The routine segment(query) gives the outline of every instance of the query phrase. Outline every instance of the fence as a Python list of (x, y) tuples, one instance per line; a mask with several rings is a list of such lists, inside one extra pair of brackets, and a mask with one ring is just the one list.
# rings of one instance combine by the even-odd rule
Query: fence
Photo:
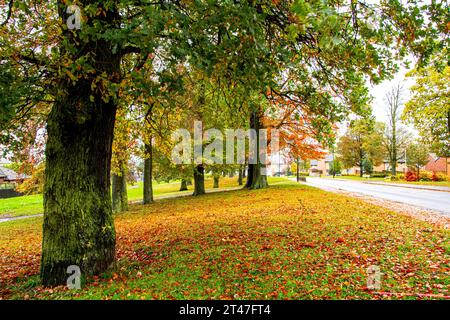
[(24, 195), (18, 192), (13, 189), (1, 189), (0, 187), (0, 199), (3, 199), (17, 197), (23, 196)]

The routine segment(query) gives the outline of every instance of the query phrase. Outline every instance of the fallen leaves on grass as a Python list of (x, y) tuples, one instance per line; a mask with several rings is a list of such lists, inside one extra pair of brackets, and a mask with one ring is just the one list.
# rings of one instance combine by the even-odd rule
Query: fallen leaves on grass
[[(442, 295), (449, 291), (450, 280), (449, 257), (450, 251), (449, 232), (428, 224), (361, 201), (311, 188), (291, 184), (276, 186), (266, 190), (244, 190), (213, 194), (195, 198), (168, 199), (148, 206), (132, 206), (131, 211), (116, 218), (117, 244), (117, 267), (113, 272), (90, 279), (82, 291), (69, 291), (62, 287), (49, 290), (38, 286), (37, 279), (40, 245), (40, 220), (24, 222), (13, 222), (0, 226), (1, 272), (2, 296), (8, 298), (145, 299), (338, 299), (424, 298), (420, 294)], [(367, 267), (378, 264), (382, 272), (382, 288), (384, 292), (401, 293), (405, 295), (378, 295), (366, 289)]]

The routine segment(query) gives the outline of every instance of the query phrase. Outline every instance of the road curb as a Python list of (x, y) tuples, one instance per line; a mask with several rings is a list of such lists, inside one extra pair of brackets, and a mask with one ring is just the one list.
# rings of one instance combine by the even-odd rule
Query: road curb
[[(423, 185), (425, 186), (417, 185), (413, 185), (399, 184), (384, 182), (376, 182), (360, 180), (341, 179), (337, 178), (334, 179), (330, 178), (322, 178), (320, 179), (334, 180), (352, 182), (358, 182), (366, 184), (380, 185), (397, 187), (415, 189), (420, 190), (437, 191), (450, 193), (450, 188), (447, 189), (449, 190), (442, 189), (438, 189), (441, 187), (437, 186), (436, 187), (438, 188), (430, 188), (429, 186)], [(442, 187), (445, 188), (447, 187)]]
[(385, 185), (389, 186), (407, 188), (420, 190), (437, 191), (450, 193), (450, 187), (449, 190), (439, 189), (436, 188), (422, 187), (413, 186), (401, 184), (383, 183), (381, 183), (364, 181), (362, 182), (366, 184), (381, 185)]

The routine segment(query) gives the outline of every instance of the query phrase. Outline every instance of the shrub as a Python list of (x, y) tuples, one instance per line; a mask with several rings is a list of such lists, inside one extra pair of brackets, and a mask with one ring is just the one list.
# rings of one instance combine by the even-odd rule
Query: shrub
[(449, 181), (449, 177), (445, 174), (443, 173), (439, 173), (433, 172), (432, 179), (432, 181)]
[(417, 176), (414, 172), (410, 171), (408, 171), (405, 176), (405, 180), (409, 182), (417, 181)]
[(375, 172), (371, 174), (371, 177), (376, 178), (385, 178), (389, 176), (390, 175), (385, 172)]
[(24, 180), (21, 184), (17, 186), (16, 190), (21, 193), (28, 195), (35, 194), (39, 194), (43, 192), (44, 181), (45, 177), (45, 165), (46, 164), (42, 163), (33, 168), (33, 171), (30, 178)]
[(401, 180), (399, 176), (400, 175), (392, 176), (393, 175), (386, 177), (385, 180), (392, 181), (397, 181)]
[(436, 172), (433, 171), (431, 179), (433, 182), (439, 181), (438, 180), (436, 173)]
[(432, 178), (433, 174), (431, 172), (427, 171), (420, 171), (419, 174), (418, 180), (421, 181), (432, 181)]

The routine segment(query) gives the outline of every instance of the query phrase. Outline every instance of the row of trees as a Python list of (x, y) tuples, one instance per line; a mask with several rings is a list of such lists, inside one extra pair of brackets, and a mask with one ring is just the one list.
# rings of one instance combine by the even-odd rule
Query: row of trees
[[(446, 5), (435, 2), (425, 5), (387, 1), (305, 1), (301, 0), (199, 1), (80, 0), (72, 3), (60, 0), (49, 1), (9, 0), (0, 23), (0, 108), (1, 142), (12, 153), (35, 144), (37, 136), (44, 135), (45, 162), (44, 211), (41, 275), (44, 286), (65, 284), (67, 266), (79, 265), (86, 275), (100, 274), (115, 262), (115, 233), (111, 203), (125, 205), (123, 194), (129, 151), (138, 145), (145, 162), (146, 187), (144, 196), (145, 202), (151, 202), (152, 158), (167, 155), (172, 145), (167, 138), (174, 128), (184, 127), (193, 130), (192, 123), (195, 119), (218, 129), (234, 126), (257, 129), (267, 126), (282, 128), (285, 142), (299, 139), (291, 149), (296, 159), (312, 150), (309, 137), (324, 145), (332, 141), (334, 124), (352, 113), (363, 114), (368, 100), (366, 78), (377, 84), (397, 71), (399, 62), (410, 53), (418, 55), (421, 65), (428, 64), (433, 53), (446, 47)], [(202, 183), (206, 164), (201, 161), (195, 167), (177, 168), (188, 177), (194, 174), (195, 194), (203, 194)], [(260, 188), (268, 185), (259, 164), (249, 166), (247, 188)], [(72, 4), (78, 6), (80, 17), (67, 7)], [(111, 172), (115, 197), (111, 201), (110, 192)], [(80, 19), (80, 28), (74, 26), (73, 19)]]
[[(403, 87), (399, 84), (395, 86), (385, 95), (387, 123), (376, 122), (372, 116), (361, 117), (350, 122), (348, 130), (338, 143), (338, 151), (344, 168), (359, 167), (360, 175), (372, 172), (373, 166), (377, 166), (388, 160), (392, 177), (396, 175), (397, 164), (401, 161), (418, 170), (428, 162), (429, 151), (443, 157), (450, 157), (450, 127), (450, 74), (448, 65), (441, 68), (418, 68), (409, 74), (416, 77), (416, 83), (411, 89), (412, 96), (405, 104), (403, 97)], [(410, 123), (419, 131), (420, 139), (414, 139), (412, 133), (407, 130), (404, 123)]]
[(397, 173), (398, 162), (401, 162), (414, 169), (418, 170), (428, 163), (430, 153), (432, 149), (427, 144), (422, 141), (413, 139), (407, 131), (390, 131), (393, 129), (386, 129), (384, 123), (376, 122), (372, 119), (367, 119), (363, 118), (352, 121), (345, 135), (340, 140), (338, 144), (338, 155), (330, 168), (330, 174), (335, 174), (339, 173), (344, 169), (359, 167), (359, 173), (361, 177), (364, 174), (372, 174), (374, 167), (379, 165), (387, 161), (389, 164), (390, 174), (395, 177)]

